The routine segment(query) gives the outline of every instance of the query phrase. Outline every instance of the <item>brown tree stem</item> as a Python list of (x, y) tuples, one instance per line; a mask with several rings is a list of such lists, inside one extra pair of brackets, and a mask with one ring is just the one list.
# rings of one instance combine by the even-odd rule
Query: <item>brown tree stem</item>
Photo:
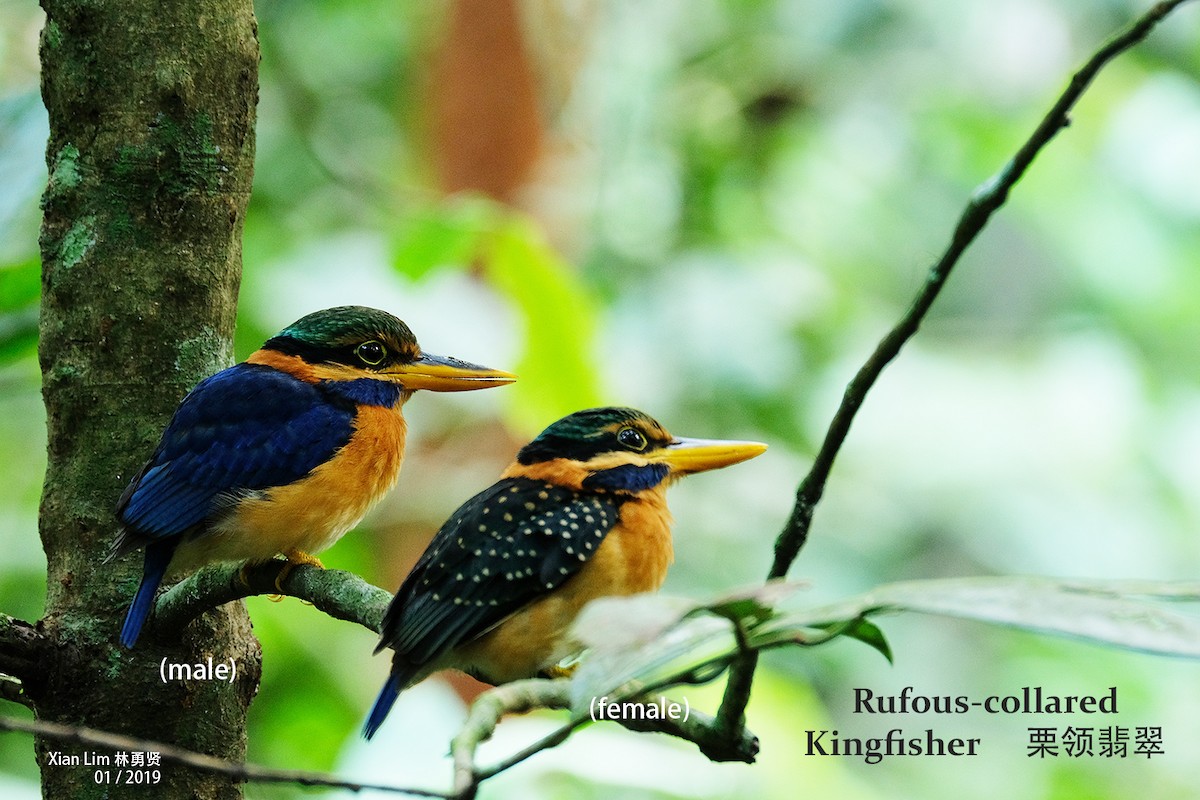
[[(260, 654), (244, 611), (234, 604), (212, 613), (168, 645), (148, 640), (129, 652), (117, 645), (117, 630), (141, 573), (140, 556), (103, 563), (117, 530), (113, 507), (130, 479), (150, 455), (167, 419), (189, 387), (229, 363), (241, 263), (241, 233), (252, 180), (259, 49), (251, 0), (125, 0), (114, 4), (83, 0), (42, 0), (47, 19), (41, 34), (42, 94), (50, 126), (41, 234), (42, 292), (39, 343), (49, 451), (38, 526), (47, 562), (47, 601), (38, 629), (48, 642), (38, 681), (23, 686), (41, 721), (140, 735), (233, 761), (244, 759), (246, 712), (259, 684)], [(47, 755), (61, 746), (38, 734), (34, 743), (45, 797), (146, 797), (142, 786), (97, 785), (85, 771), (57, 768)], [(159, 680), (159, 659), (192, 664), (207, 656), (239, 663), (236, 683), (186, 684)], [(171, 771), (154, 793), (159, 797), (241, 798), (241, 787), (182, 767)]]

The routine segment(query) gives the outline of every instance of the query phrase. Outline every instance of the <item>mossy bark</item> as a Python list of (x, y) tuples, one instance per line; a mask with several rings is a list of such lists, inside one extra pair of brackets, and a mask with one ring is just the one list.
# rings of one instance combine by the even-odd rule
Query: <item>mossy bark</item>
[[(241, 262), (240, 237), (252, 179), (259, 48), (251, 0), (43, 0), (47, 21), (41, 37), (42, 90), (52, 129), (46, 154), (51, 176), (43, 200), (43, 292), (39, 350), (48, 418), (49, 461), (40, 513), (40, 532), (48, 563), (48, 604), (40, 628), (50, 653), (39, 680), (27, 683), (26, 692), (40, 718), (160, 740), (228, 759), (244, 759), (246, 712), (260, 680), (260, 653), (241, 604), (226, 605), (179, 632), (149, 632), (132, 652), (121, 649), (116, 636), (141, 572), (140, 555), (102, 564), (117, 529), (113, 506), (127, 483), (148, 456), (173, 408), (195, 382), (229, 363)], [(82, 753), (84, 749), (40, 738), (36, 743), (45, 797), (241, 797), (241, 788), (226, 780), (165, 765), (158, 787), (117, 785), (115, 774), (97, 784), (93, 767), (54, 766), (49, 752)], [(160, 681), (159, 660), (192, 664), (209, 658), (235, 663), (238, 677), (232, 683)]]

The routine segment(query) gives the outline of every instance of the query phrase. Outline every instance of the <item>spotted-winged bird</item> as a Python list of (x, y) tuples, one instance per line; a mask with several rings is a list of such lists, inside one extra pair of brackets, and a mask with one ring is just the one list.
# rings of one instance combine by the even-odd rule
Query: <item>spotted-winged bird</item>
[(401, 691), (439, 669), (456, 668), (492, 684), (556, 672), (556, 665), (577, 649), (566, 633), (584, 604), (598, 597), (655, 591), (661, 586), (673, 555), (666, 487), (683, 475), (730, 465), (762, 454), (767, 445), (752, 442), (675, 438), (650, 416), (630, 408), (609, 408), (583, 410), (555, 422), (521, 450), (498, 482), (466, 502), (443, 525), (399, 589), (384, 618), (378, 648), (394, 650), (391, 672), (363, 728), (367, 739), (376, 733)]
[(350, 305), (309, 313), (270, 339), (249, 358), (202, 381), (181, 402), (150, 459), (118, 500), (117, 515), (122, 527), (107, 560), (145, 547), (143, 576), (121, 629), (120, 643), (131, 648), (137, 640), (164, 576), (215, 562), (262, 563), (282, 553), (288, 564), (321, 564), (313, 555), (337, 542), (395, 483), (402, 463), (406, 433), (402, 407), (416, 390), (455, 391), (487, 388), (512, 382), (512, 374), (422, 352), (409, 327), (388, 312)]

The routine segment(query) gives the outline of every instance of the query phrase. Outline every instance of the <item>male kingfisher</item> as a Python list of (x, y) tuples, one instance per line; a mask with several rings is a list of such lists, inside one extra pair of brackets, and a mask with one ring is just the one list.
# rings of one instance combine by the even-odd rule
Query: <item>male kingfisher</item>
[(439, 669), (456, 668), (492, 684), (557, 672), (554, 666), (578, 649), (567, 637), (568, 626), (586, 603), (598, 597), (657, 591), (673, 558), (666, 488), (681, 476), (738, 463), (763, 453), (767, 445), (755, 442), (674, 438), (654, 419), (635, 409), (610, 407), (579, 411), (555, 422), (522, 449), (498, 482), (463, 504), (440, 529), (394, 597), (384, 618), (377, 653), (387, 646), (394, 650), (391, 672), (363, 729), (368, 740), (378, 730), (401, 691)]
[(145, 546), (143, 577), (124, 622), (119, 641), (128, 648), (135, 644), (164, 576), (219, 561), (261, 563), (281, 554), (288, 560), (281, 577), (296, 564), (322, 565), (312, 554), (328, 548), (355, 525), (398, 480), (407, 430), (401, 408), (416, 390), (455, 391), (489, 388), (516, 380), (513, 374), (422, 352), (408, 326), (387, 312), (359, 306), (344, 306), (311, 313), (281, 331), (247, 359), (200, 382), (181, 402), (152, 456), (118, 500), (117, 515), (122, 526), (107, 561)]

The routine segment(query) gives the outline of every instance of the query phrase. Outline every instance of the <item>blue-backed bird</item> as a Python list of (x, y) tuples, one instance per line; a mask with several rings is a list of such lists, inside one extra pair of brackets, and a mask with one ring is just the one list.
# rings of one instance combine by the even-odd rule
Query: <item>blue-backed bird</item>
[(122, 527), (107, 560), (145, 547), (143, 576), (121, 629), (120, 642), (128, 648), (135, 644), (164, 576), (217, 561), (261, 563), (281, 554), (287, 559), (286, 571), (299, 562), (321, 566), (313, 554), (333, 545), (395, 484), (402, 462), (407, 427), (400, 409), (416, 390), (455, 391), (487, 388), (512, 382), (513, 374), (422, 352), (409, 327), (388, 312), (350, 305), (311, 313), (284, 329), (244, 361), (201, 381), (181, 402), (150, 459), (118, 500), (117, 515)]
[(555, 666), (577, 649), (566, 632), (583, 605), (597, 597), (651, 592), (660, 588), (674, 555), (665, 493), (669, 484), (684, 475), (730, 465), (762, 454), (767, 445), (754, 442), (675, 438), (650, 416), (634, 409), (609, 407), (579, 411), (555, 422), (521, 450), (498, 482), (466, 502), (443, 525), (399, 589), (385, 614), (376, 653), (387, 647), (394, 651), (391, 672), (363, 728), (368, 739), (378, 730), (401, 691), (439, 669), (456, 668), (492, 684), (557, 672)]

